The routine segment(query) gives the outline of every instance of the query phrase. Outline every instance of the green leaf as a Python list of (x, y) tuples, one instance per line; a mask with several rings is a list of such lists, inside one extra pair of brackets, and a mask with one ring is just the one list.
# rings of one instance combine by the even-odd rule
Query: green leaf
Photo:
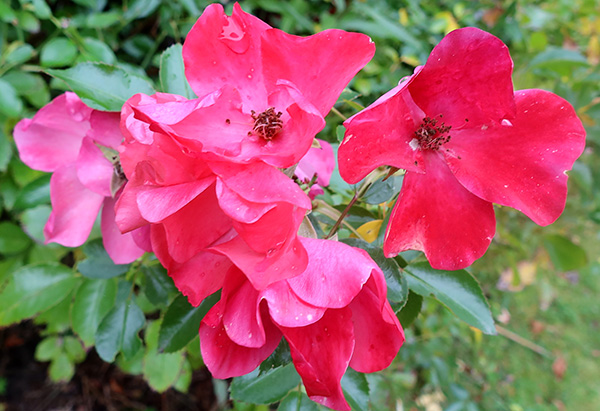
[(21, 71), (13, 70), (6, 74), (3, 78), (11, 84), (12, 84), (18, 94), (25, 97), (30, 103), (36, 107), (41, 107), (47, 103), (50, 99), (50, 94), (46, 83), (41, 75), (29, 73)]
[(43, 230), (51, 212), (51, 207), (45, 205), (41, 205), (36, 207), (28, 209), (22, 213), (21, 218), (23, 229), (28, 235), (40, 244), (43, 244), (45, 240)]
[(48, 5), (45, 0), (31, 0), (31, 2), (33, 6), (33, 11), (36, 16), (41, 19), (49, 19), (52, 15), (51, 9)]
[(418, 316), (420, 312), (422, 307), (423, 297), (420, 295), (410, 291), (406, 303), (399, 313), (397, 313), (399, 321), (404, 328), (408, 328), (415, 321)]
[(494, 322), (487, 302), (478, 282), (471, 274), (464, 270), (448, 271), (433, 269), (426, 261), (409, 265), (404, 268), (410, 289), (416, 293), (425, 296), (433, 296), (445, 305), (462, 320), (488, 334), (496, 334)]
[(351, 405), (352, 410), (365, 411), (369, 410), (369, 386), (366, 378), (364, 374), (357, 372), (350, 368), (348, 368), (341, 381), (342, 388), (344, 392), (347, 402)]
[(291, 392), (282, 400), (277, 409), (277, 411), (318, 411), (319, 409), (318, 405), (314, 402), (303, 392), (294, 391)]
[(254, 404), (268, 404), (276, 402), (282, 399), (289, 391), (297, 386), (301, 381), (300, 377), (296, 371), (293, 364), (289, 364), (285, 366), (273, 369), (265, 373), (259, 375), (258, 368), (251, 373), (244, 376), (234, 378), (230, 386), (231, 398), (236, 400)]
[(383, 177), (375, 182), (367, 191), (362, 199), (364, 201), (369, 204), (379, 204), (388, 201), (396, 195), (400, 191), (402, 184), (403, 176), (392, 176), (383, 181)]
[(278, 367), (284, 366), (292, 362), (292, 360), (289, 345), (285, 339), (281, 339), (280, 343), (271, 355), (265, 360), (260, 364), (259, 369), (260, 373), (262, 373)]
[(126, 358), (132, 358), (142, 346), (138, 333), (145, 324), (145, 317), (142, 311), (132, 300), (119, 303), (104, 317), (99, 326), (96, 335), (96, 350), (99, 355), (105, 362), (113, 362), (118, 352), (122, 352)]
[(26, 43), (24, 44), (20, 42), (14, 42), (8, 47), (7, 52), (5, 59), (5, 63), (9, 65), (18, 65), (23, 63), (27, 61), (33, 57), (34, 52), (34, 48), (30, 44)]
[(6, 172), (9, 163), (12, 156), (12, 146), (8, 138), (4, 132), (0, 129), (0, 172)]
[(78, 271), (85, 277), (97, 279), (106, 279), (115, 277), (124, 274), (129, 270), (130, 264), (116, 264), (113, 262), (104, 248), (101, 239), (97, 239), (86, 244), (83, 248), (84, 253), (86, 254), (87, 258), (81, 261), (77, 266)]
[(185, 76), (185, 72), (182, 54), (182, 44), (175, 44), (166, 49), (162, 54), (160, 60), (160, 70), (159, 74), (161, 87), (164, 92), (181, 95), (189, 99), (195, 98), (196, 97), (189, 84)]
[(83, 39), (83, 48), (88, 59), (108, 64), (114, 64), (117, 60), (116, 56), (111, 48), (105, 43), (95, 38), (87, 37)]
[(123, 14), (123, 18), (126, 20), (131, 20), (146, 17), (153, 13), (160, 4), (162, 0), (134, 0), (127, 8)]
[(533, 68), (546, 68), (561, 73), (567, 73), (571, 68), (581, 66), (588, 66), (589, 64), (586, 58), (582, 54), (577, 51), (560, 48), (549, 48), (532, 58), (529, 65)]
[(73, 91), (89, 106), (95, 109), (109, 111), (120, 111), (126, 100), (136, 93), (154, 94), (155, 90), (149, 81), (145, 78), (129, 73), (122, 68), (101, 63), (85, 62), (65, 70), (47, 70), (48, 74), (66, 82)]
[(15, 89), (12, 85), (3, 79), (0, 79), (0, 113), (2, 113), (9, 117), (19, 117), (23, 109), (23, 104), (20, 98), (19, 98)]
[(69, 358), (67, 354), (62, 351), (51, 363), (49, 367), (48, 372), (50, 379), (54, 382), (66, 382), (70, 380), (73, 376), (75, 372), (75, 368), (73, 362)]
[(0, 294), (0, 326), (10, 324), (28, 318), (61, 302), (71, 291), (79, 281), (70, 268), (59, 264), (46, 263), (25, 266), (14, 272), (5, 288)]
[(34, 356), (37, 361), (45, 362), (57, 357), (62, 351), (62, 345), (61, 340), (55, 336), (51, 336), (44, 339), (37, 345)]
[(107, 11), (109, 12), (93, 13), (89, 14), (86, 19), (85, 24), (88, 28), (99, 29), (105, 29), (109, 27), (118, 23), (121, 19), (122, 13), (115, 11)]
[(40, 57), (40, 62), (43, 67), (61, 67), (69, 65), (74, 61), (78, 54), (77, 46), (69, 39), (64, 37), (55, 37), (46, 43), (41, 50)]
[(220, 298), (220, 293), (218, 292), (208, 297), (197, 307), (192, 306), (184, 295), (178, 295), (167, 309), (160, 329), (158, 342), (159, 344), (159, 351), (163, 351), (168, 353), (177, 351), (186, 346), (193, 338), (197, 336), (200, 323), (206, 314)]
[(83, 347), (79, 340), (71, 336), (65, 336), (63, 344), (64, 350), (70, 360), (74, 363), (79, 363), (83, 361), (86, 356), (86, 352)]
[(85, 279), (77, 291), (74, 300), (71, 311), (71, 320), (73, 331), (79, 336), (86, 346), (90, 346), (94, 345), (96, 332), (101, 321), (105, 316), (113, 307), (115, 303), (117, 288), (117, 283), (116, 279), (103, 280)]
[(167, 353), (158, 353), (157, 348), (160, 325), (160, 321), (155, 321), (147, 327), (145, 335), (146, 345), (146, 351), (143, 364), (143, 375), (150, 386), (157, 392), (162, 393), (175, 384), (182, 370), (184, 359), (183, 352)]
[(17, 254), (26, 250), (31, 244), (31, 240), (18, 225), (6, 221), (0, 223), (0, 254), (10, 255), (13, 254)]
[(169, 294), (176, 291), (173, 281), (168, 275), (166, 269), (157, 264), (152, 266), (144, 266), (141, 270), (145, 277), (145, 284), (144, 293), (150, 302), (155, 305), (167, 305), (169, 301)]
[(44, 174), (28, 184), (20, 190), (13, 206), (14, 210), (21, 210), (34, 207), (38, 205), (46, 204), (50, 203), (50, 184), (51, 174)]
[(552, 262), (558, 271), (567, 271), (582, 269), (588, 262), (587, 256), (583, 248), (575, 244), (565, 237), (558, 235), (548, 235), (544, 237), (544, 244)]

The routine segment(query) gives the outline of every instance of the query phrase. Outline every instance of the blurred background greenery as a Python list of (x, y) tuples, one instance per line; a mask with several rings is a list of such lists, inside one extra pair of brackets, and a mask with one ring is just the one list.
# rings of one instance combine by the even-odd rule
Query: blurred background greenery
[[(598, 298), (600, 290), (600, 186), (600, 164), (598, 153), (600, 138), (600, 9), (596, 0), (484, 0), (480, 1), (358, 0), (252, 0), (239, 2), (244, 10), (287, 32), (305, 36), (331, 27), (367, 33), (377, 43), (376, 56), (353, 81), (344, 99), (335, 107), (344, 117), (354, 114), (360, 106), (366, 106), (425, 61), (433, 46), (449, 31), (464, 26), (477, 26), (501, 38), (509, 47), (514, 63), (514, 89), (543, 88), (563, 96), (575, 107), (587, 130), (587, 149), (570, 173), (568, 204), (563, 216), (554, 224), (542, 229), (514, 210), (497, 208), (498, 232), (488, 253), (468, 270), (479, 279), (500, 330), (498, 336), (487, 336), (463, 323), (436, 300), (425, 298), (419, 316), (407, 329), (407, 340), (394, 364), (385, 371), (368, 376), (373, 409), (478, 410), (545, 410), (600, 409), (600, 306)], [(181, 42), (208, 2), (197, 0), (136, 0), (120, 2), (105, 0), (1, 0), (0, 15), (0, 290), (10, 274), (25, 264), (81, 258), (91, 252), (78, 250), (73, 254), (60, 245), (43, 246), (42, 228), (49, 214), (49, 175), (29, 169), (18, 160), (11, 132), (18, 119), (32, 116), (34, 112), (66, 89), (66, 84), (45, 74), (45, 69), (70, 67), (84, 60), (114, 64), (158, 82), (161, 53), (169, 46)], [(38, 355), (39, 360), (52, 362), (49, 371), (53, 381), (70, 380), (76, 363), (83, 361), (82, 345), (62, 323), (56, 319), (60, 304), (37, 317), (36, 322), (45, 324), (45, 341), (59, 334), (63, 351)], [(330, 114), (327, 127), (318, 137), (336, 143), (341, 116)], [(339, 181), (328, 194), (335, 205), (348, 202)], [(234, 402), (237, 409), (262, 408)], [(0, 374), (0, 395), (8, 383)], [(202, 362), (188, 361), (196, 369)], [(233, 3), (224, 5), (229, 12)]]

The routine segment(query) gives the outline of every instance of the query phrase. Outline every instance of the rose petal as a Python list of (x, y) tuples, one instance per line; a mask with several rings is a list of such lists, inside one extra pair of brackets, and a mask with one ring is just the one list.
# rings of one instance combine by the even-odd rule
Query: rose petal
[(302, 327), (319, 321), (324, 314), (326, 309), (313, 306), (301, 300), (291, 289), (286, 281), (279, 281), (271, 285), (260, 293), (260, 298), (268, 301), (269, 312), (272, 319), (276, 324), (286, 327)]
[(101, 227), (103, 243), (108, 254), (115, 264), (127, 264), (132, 262), (141, 257), (144, 252), (134, 241), (132, 233), (121, 234), (115, 222), (115, 214), (114, 210), (115, 204), (115, 200), (109, 196), (104, 199), (101, 217)]
[(100, 145), (114, 149), (117, 149), (123, 140), (123, 136), (120, 129), (120, 113), (93, 110), (90, 116), (90, 129), (87, 133), (87, 137), (91, 138)]
[(85, 137), (82, 142), (78, 158), (76, 163), (77, 171), (77, 176), (80, 182), (90, 190), (105, 197), (111, 196), (111, 181), (113, 174), (113, 165), (105, 158), (103, 153), (90, 137)]
[(234, 6), (232, 16), (225, 15), (223, 8), (220, 4), (209, 5), (188, 34), (183, 46), (183, 57), (185, 65), (185, 75), (193, 91), (200, 97), (219, 89), (226, 85), (230, 85), (243, 92), (241, 97), (244, 104), (263, 106), (266, 102), (266, 92), (262, 72), (262, 63), (260, 47), (261, 34), (271, 27), (259, 19), (243, 11), (237, 2)]
[(355, 348), (349, 365), (358, 372), (369, 373), (379, 371), (389, 366), (395, 357), (404, 341), (404, 334), (402, 328), (388, 302), (385, 294), (379, 294), (375, 282), (375, 276), (385, 283), (382, 272), (375, 270), (361, 291), (349, 306), (352, 310), (352, 317), (355, 333)]
[(338, 155), (339, 168), (341, 177), (350, 184), (356, 183), (362, 179), (370, 172), (379, 166), (386, 165), (413, 171), (422, 172), (422, 152), (410, 144), (415, 138), (415, 133), (424, 116), (419, 107), (414, 104), (407, 88), (412, 79), (398, 86), (395, 93), (386, 95), (371, 106), (344, 122), (346, 129), (344, 140), (339, 146)]
[(424, 67), (408, 87), (414, 101), (428, 116), (433, 118), (442, 114), (445, 123), (455, 128), (465, 126), (465, 124), (487, 124), (514, 117), (515, 109), (511, 76), (513, 65), (507, 46), (498, 38), (477, 28), (468, 27), (453, 31), (444, 37), (431, 53)]
[(308, 396), (315, 402), (337, 410), (351, 410), (344, 397), (341, 385), (341, 379), (347, 369), (354, 347), (354, 336), (351, 311), (347, 308), (336, 310), (328, 310), (318, 322), (308, 326), (291, 328), (279, 327), (289, 344), (293, 362), (305, 385)]
[(281, 333), (272, 323), (267, 315), (263, 314), (263, 324), (265, 329), (266, 341), (262, 347), (256, 348), (245, 347), (234, 343), (228, 336), (222, 322), (221, 302), (218, 302), (209, 312), (201, 323), (199, 332), (201, 344), (202, 359), (214, 378), (223, 379), (244, 375), (252, 371), (262, 363), (275, 349), (281, 339)]
[(523, 90), (515, 93), (517, 116), (512, 120), (499, 124), (461, 130), (448, 145), (447, 160), (451, 170), (463, 186), (476, 195), (488, 201), (514, 208), (523, 212), (539, 225), (548, 225), (555, 221), (564, 209), (567, 193), (567, 176), (564, 171), (571, 169), (575, 160), (582, 154), (585, 144), (585, 130), (571, 105), (562, 98), (544, 90)]
[(55, 242), (68, 247), (76, 247), (82, 245), (88, 237), (105, 197), (86, 188), (78, 179), (75, 164), (70, 164), (55, 171), (51, 178), (50, 187), (52, 211), (44, 230), (46, 242)]
[(38, 111), (32, 119), (23, 119), (14, 127), (14, 138), (22, 161), (33, 169), (50, 172), (54, 171), (61, 167), (76, 161), (78, 156), (82, 141), (90, 127), (89, 119), (92, 109), (84, 105), (74, 93), (68, 92), (59, 96)]
[(309, 256), (309, 261), (305, 271), (300, 275), (287, 280), (295, 294), (304, 301), (317, 307), (338, 308), (347, 306), (360, 291), (363, 285), (377, 266), (364, 251), (349, 246), (341, 242), (306, 238), (300, 238)]
[(317, 139), (322, 148), (315, 147), (311, 148), (299, 162), (295, 172), (295, 175), (302, 181), (306, 180), (311, 181), (315, 175), (317, 177), (317, 184), (323, 187), (328, 186), (332, 174), (335, 167), (335, 158), (332, 146), (327, 142), (323, 140)]
[(349, 82), (371, 59), (375, 52), (375, 45), (367, 35), (356, 33), (351, 33), (340, 30), (330, 29), (308, 37), (301, 37), (288, 34), (280, 30), (273, 29), (266, 31), (263, 35), (262, 48), (265, 78), (268, 83), (275, 84), (281, 79), (290, 81), (296, 85), (304, 96), (318, 109), (322, 116), (326, 116), (344, 88)]
[(495, 218), (492, 204), (474, 195), (465, 189), (451, 173), (442, 156), (436, 152), (425, 152), (426, 173), (422, 174), (407, 172), (404, 178), (402, 190), (391, 215), (384, 242), (384, 252), (387, 257), (392, 257), (405, 250), (412, 249), (424, 251), (433, 268), (451, 270), (465, 268), (485, 253), (495, 232)]

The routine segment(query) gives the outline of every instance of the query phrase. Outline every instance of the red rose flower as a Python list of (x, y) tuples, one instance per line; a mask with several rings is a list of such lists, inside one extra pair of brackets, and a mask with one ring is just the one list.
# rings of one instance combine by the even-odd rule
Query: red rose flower
[(215, 378), (227, 378), (249, 373), (271, 354), (283, 336), (289, 344), (293, 361), (311, 399), (329, 407), (342, 410), (351, 410), (344, 398), (340, 382), (348, 366), (360, 372), (375, 372), (387, 367), (395, 357), (404, 340), (404, 333), (386, 298), (387, 288), (383, 273), (365, 251), (334, 241), (300, 238), (309, 256), (308, 266), (302, 274), (273, 284), (258, 292), (236, 268), (231, 268), (227, 275), (220, 300), (201, 322), (200, 333), (202, 358)]
[(433, 50), (426, 64), (369, 107), (346, 121), (346, 136), (339, 149), (340, 174), (348, 183), (356, 183), (378, 166), (387, 165), (406, 170), (402, 189), (389, 221), (384, 244), (385, 255), (390, 257), (410, 248), (424, 251), (432, 266), (439, 269), (458, 269), (466, 267), (485, 253), (495, 232), (495, 218), (492, 203), (509, 206), (521, 211), (538, 224), (547, 225), (555, 221), (564, 209), (567, 191), (567, 171), (585, 148), (585, 131), (572, 106), (563, 99), (549, 92), (535, 89), (514, 92), (511, 79), (512, 63), (507, 47), (495, 36), (475, 28), (465, 28), (451, 32)]

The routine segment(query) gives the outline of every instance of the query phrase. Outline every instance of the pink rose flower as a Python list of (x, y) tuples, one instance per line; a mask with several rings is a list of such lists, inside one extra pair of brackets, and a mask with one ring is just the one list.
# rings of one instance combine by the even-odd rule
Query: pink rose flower
[(384, 254), (390, 258), (407, 249), (423, 250), (432, 266), (439, 269), (458, 269), (466, 267), (485, 253), (495, 232), (495, 217), (492, 203), (509, 206), (521, 211), (539, 225), (548, 225), (555, 221), (564, 209), (567, 192), (567, 173), (584, 149), (585, 131), (572, 106), (562, 98), (546, 91), (534, 89), (514, 92), (511, 77), (513, 64), (507, 48), (497, 37), (475, 28), (466, 28), (452, 31), (433, 50), (426, 64), (366, 109), (346, 121), (346, 136), (338, 151), (340, 175), (349, 183), (356, 183), (378, 166), (387, 165), (406, 170), (402, 189), (391, 215), (384, 242)]
[[(238, 4), (234, 5), (232, 17), (225, 15), (221, 4), (213, 4), (207, 7), (186, 38), (183, 49), (186, 76), (194, 92), (201, 98), (213, 94), (209, 103), (206, 98), (202, 104), (184, 101), (134, 107), (137, 117), (152, 125), (154, 130), (161, 130), (198, 151), (206, 151), (236, 162), (250, 162), (258, 159), (281, 169), (297, 164), (310, 148), (314, 137), (325, 125), (324, 119), (343, 89), (352, 78), (373, 56), (375, 49), (373, 42), (366, 35), (338, 30), (327, 30), (309, 37), (294, 36), (270, 27), (259, 19), (242, 11)], [(187, 113), (176, 121), (165, 117), (165, 111)]]
[(200, 327), (201, 348), (203, 360), (215, 378), (226, 378), (243, 375), (252, 371), (274, 351), (283, 335), (289, 345), (293, 361), (311, 399), (333, 409), (351, 410), (343, 395), (340, 381), (348, 366), (360, 372), (375, 372), (387, 367), (395, 357), (404, 340), (404, 333), (386, 298), (387, 288), (383, 273), (365, 251), (337, 242), (324, 240), (300, 238), (310, 258), (306, 270), (298, 276), (274, 283), (258, 292), (234, 266), (229, 270), (219, 302), (212, 308), (203, 320)]
[[(105, 147), (116, 150), (123, 138), (119, 130), (119, 114), (94, 110), (85, 105), (75, 93), (68, 92), (56, 98), (37, 112), (33, 119), (23, 119), (15, 126), (14, 137), (21, 159), (25, 164), (34, 169), (53, 173), (50, 184), (52, 211), (44, 230), (46, 242), (55, 242), (68, 247), (76, 247), (82, 245), (88, 237), (99, 212), (102, 207), (101, 229), (105, 248), (115, 263), (120, 264), (132, 262), (143, 254), (144, 250), (136, 243), (134, 234), (121, 234), (114, 221), (114, 200), (111, 191), (111, 180), (115, 172), (113, 164), (106, 158), (100, 147)], [(143, 245), (143, 237), (138, 242)]]
[[(152, 126), (134, 117), (131, 103), (141, 108), (159, 101), (176, 101), (176, 97), (164, 94), (153, 96), (135, 95), (124, 107), (122, 117), (123, 134), (127, 137), (120, 151), (123, 170), (129, 180), (117, 204), (117, 224), (124, 233), (150, 224), (152, 247), (160, 261), (169, 271), (179, 289), (196, 305), (223, 285), (223, 274), (233, 262), (242, 270), (256, 288), (261, 289), (273, 282), (301, 273), (306, 265), (306, 253), (296, 235), (300, 223), (311, 206), (310, 200), (296, 184), (279, 170), (262, 162), (239, 164), (205, 152), (200, 152), (159, 131), (154, 131)], [(167, 111), (160, 114), (163, 118), (179, 115)]]
[(328, 142), (317, 139), (321, 147), (312, 147), (299, 162), (295, 171), (295, 175), (301, 183), (310, 183), (316, 176), (316, 182), (311, 186), (308, 195), (313, 200), (316, 196), (324, 193), (323, 188), (329, 185), (329, 182), (335, 166), (335, 159), (332, 146)]

